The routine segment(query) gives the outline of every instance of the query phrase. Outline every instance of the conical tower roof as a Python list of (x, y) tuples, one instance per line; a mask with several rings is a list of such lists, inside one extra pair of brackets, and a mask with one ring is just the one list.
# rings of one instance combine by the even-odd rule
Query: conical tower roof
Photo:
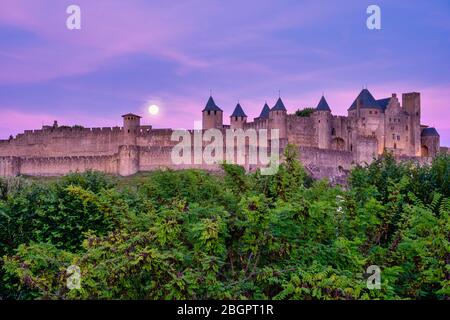
[(205, 111), (222, 111), (216, 104), (212, 96), (210, 96), (204, 109), (202, 110)]
[(265, 103), (259, 117), (257, 118), (262, 119), (269, 119), (270, 108), (267, 103)]
[(324, 96), (322, 96), (319, 102), (319, 103), (316, 108), (317, 111), (330, 111), (331, 113), (331, 110)]
[(272, 111), (287, 111), (281, 98), (282, 97), (279, 97), (275, 105), (271, 110)]
[(243, 110), (240, 104), (241, 103), (238, 103), (235, 108), (231, 116), (232, 117), (247, 117), (247, 116)]

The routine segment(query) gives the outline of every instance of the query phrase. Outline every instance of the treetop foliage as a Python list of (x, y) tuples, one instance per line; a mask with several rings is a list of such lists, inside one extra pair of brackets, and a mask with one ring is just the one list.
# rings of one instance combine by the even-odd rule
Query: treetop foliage
[[(346, 187), (332, 186), (326, 181), (313, 181), (300, 163), (294, 147), (287, 146), (284, 161), (276, 175), (263, 177), (259, 172), (248, 174), (239, 166), (223, 164), (223, 175), (212, 174), (201, 170), (158, 171), (129, 178), (113, 178), (97, 172), (74, 174), (44, 182), (21, 177), (0, 179), (0, 298), (7, 299), (449, 299), (450, 292), (450, 156), (440, 155), (428, 166), (418, 166), (411, 163), (396, 163), (391, 154), (386, 154), (367, 166), (359, 166), (352, 170)], [(370, 290), (364, 277), (367, 267), (376, 264), (381, 270), (381, 290)], [(67, 289), (67, 267), (77, 265), (81, 272), (81, 289)]]

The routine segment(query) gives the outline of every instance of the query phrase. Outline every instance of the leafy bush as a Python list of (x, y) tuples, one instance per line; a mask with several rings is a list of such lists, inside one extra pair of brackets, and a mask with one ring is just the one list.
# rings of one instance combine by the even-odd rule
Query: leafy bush
[[(7, 299), (448, 299), (450, 295), (450, 156), (438, 156), (430, 166), (420, 166), (410, 163), (396, 163), (389, 153), (367, 166), (356, 167), (350, 174), (348, 188), (332, 187), (325, 181), (311, 181), (300, 163), (294, 147), (288, 146), (280, 170), (274, 176), (264, 176), (259, 173), (246, 174), (242, 167), (223, 164), (224, 175), (215, 175), (199, 170), (159, 171), (120, 180), (95, 172), (71, 175), (41, 184), (24, 178), (0, 180), (0, 253), (3, 257), (0, 266), (0, 298)], [(370, 264), (381, 267), (381, 290), (369, 290), (363, 275)], [(65, 270), (71, 265), (78, 265), (81, 271), (81, 289), (69, 290), (66, 285), (68, 275)]]

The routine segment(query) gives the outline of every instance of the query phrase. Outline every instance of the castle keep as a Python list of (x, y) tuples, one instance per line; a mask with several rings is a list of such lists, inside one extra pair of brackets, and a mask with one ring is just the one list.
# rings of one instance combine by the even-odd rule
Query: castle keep
[[(420, 93), (402, 93), (401, 102), (395, 93), (390, 98), (376, 99), (367, 89), (363, 89), (348, 109), (348, 116), (334, 116), (325, 98), (321, 98), (316, 108), (308, 115), (289, 114), (280, 97), (272, 108), (265, 104), (259, 116), (250, 122), (242, 106), (238, 103), (230, 117), (230, 125), (223, 125), (223, 110), (217, 105), (211, 96), (202, 111), (203, 129), (233, 130), (242, 129), (278, 129), (281, 149), (289, 143), (297, 145), (300, 152), (300, 159), (313, 176), (320, 178), (324, 177), (337, 178), (354, 164), (368, 162), (385, 150), (391, 151), (398, 159), (415, 159), (426, 162), (440, 152), (439, 134), (435, 129), (420, 124), (421, 112)], [(91, 128), (59, 126), (56, 121), (52, 126), (45, 126), (39, 130), (28, 130), (8, 140), (0, 140), (0, 176), (30, 175), (43, 176), (61, 175), (76, 171), (97, 170), (107, 173), (125, 176), (138, 172), (166, 168), (180, 169), (193, 167), (214, 170), (218, 169), (218, 164), (190, 164), (174, 165), (171, 160), (171, 150), (179, 143), (171, 139), (173, 129), (156, 129), (151, 126), (141, 125), (139, 116), (126, 113), (123, 117), (123, 127)], [(246, 169), (251, 170), (256, 168), (246, 164)], [(203, 141), (203, 147), (208, 144)]]

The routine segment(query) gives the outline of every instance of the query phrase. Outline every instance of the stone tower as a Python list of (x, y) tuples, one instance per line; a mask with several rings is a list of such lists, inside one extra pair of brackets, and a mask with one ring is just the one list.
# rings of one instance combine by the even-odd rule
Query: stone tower
[(235, 108), (231, 116), (230, 117), (230, 128), (233, 129), (243, 129), (247, 121), (247, 116), (243, 110), (240, 104), (241, 103), (238, 103)]
[(287, 111), (281, 98), (281, 96), (277, 101), (273, 108), (270, 110), (269, 115), (269, 129), (278, 129), (279, 131), (279, 138), (282, 139), (286, 139), (287, 137), (287, 128), (286, 130), (287, 123), (286, 118), (287, 120)]
[(435, 157), (440, 151), (440, 137), (437, 131), (434, 127), (427, 127), (422, 129), (421, 136), (421, 156), (424, 157)]
[(210, 96), (205, 107), (202, 112), (202, 124), (203, 130), (212, 129), (222, 129), (223, 127), (223, 112), (215, 103), (212, 97), (213, 96)]
[(402, 105), (405, 111), (409, 114), (410, 118), (409, 128), (410, 154), (417, 156), (421, 156), (421, 131), (420, 122), (421, 110), (420, 93), (416, 92), (406, 93), (402, 94)]
[(381, 143), (384, 139), (384, 104), (386, 104), (386, 99), (383, 99), (383, 107), (380, 100), (376, 100), (367, 88), (366, 88), (361, 91), (348, 110), (348, 114), (351, 119), (350, 146), (350, 150), (357, 155), (357, 159), (362, 159), (359, 161), (365, 161), (370, 162), (374, 156), (383, 151), (383, 144)]
[(123, 144), (126, 145), (136, 145), (137, 141), (136, 142), (138, 132), (140, 125), (140, 121), (141, 117), (137, 115), (130, 113), (122, 116), (123, 118), (123, 138), (124, 136)]
[(119, 152), (118, 171), (121, 176), (128, 176), (137, 173), (139, 170), (139, 148), (137, 145), (137, 137), (139, 130), (141, 117), (132, 113), (121, 116), (123, 117), (123, 144), (119, 148)]
[(316, 124), (318, 131), (317, 133), (318, 137), (318, 147), (321, 149), (329, 149), (331, 140), (331, 121), (332, 119), (331, 110), (324, 96), (322, 96), (314, 112), (314, 116), (316, 120)]

